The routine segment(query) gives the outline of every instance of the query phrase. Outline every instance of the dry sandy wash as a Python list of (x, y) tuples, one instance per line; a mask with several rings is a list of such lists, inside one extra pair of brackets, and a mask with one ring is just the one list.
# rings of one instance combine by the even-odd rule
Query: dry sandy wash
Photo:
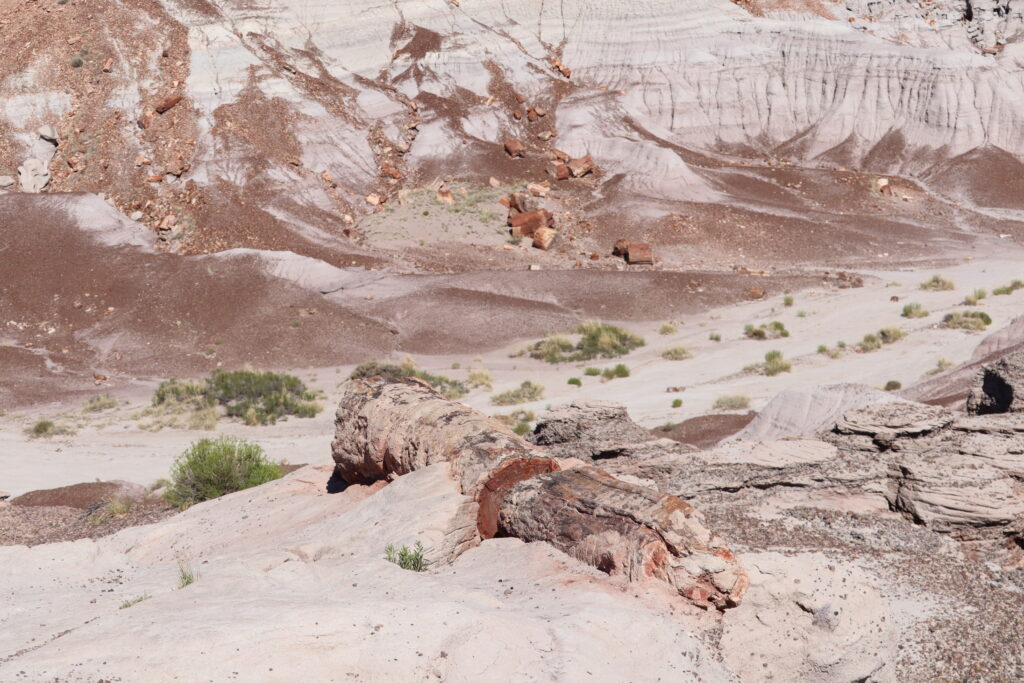
[[(1024, 676), (1024, 163), (1024, 2), (985, 0), (559, 0), (120, 0), (0, 0), (0, 565), (0, 681), (51, 681), (1020, 681)], [(316, 394), (321, 413), (258, 427), (216, 415), (152, 411), (154, 390), (168, 378), (195, 379), (248, 366), (296, 375)], [(192, 442), (219, 434), (255, 441), (288, 471), (281, 479), (179, 510), (150, 489)], [(623, 356), (545, 362), (536, 342), (575, 344), (583, 320), (616, 326), (646, 341)], [(365, 361), (395, 363), (461, 384), (456, 404), (413, 381), (348, 380)], [(426, 572), (405, 571), (384, 558), (386, 545), (425, 547)], [(498, 397), (528, 380), (544, 388), (512, 406)], [(198, 581), (178, 589), (180, 567), (198, 572)]]

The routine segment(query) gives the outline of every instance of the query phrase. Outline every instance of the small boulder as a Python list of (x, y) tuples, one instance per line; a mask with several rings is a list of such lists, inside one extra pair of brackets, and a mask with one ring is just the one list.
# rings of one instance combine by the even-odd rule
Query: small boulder
[(569, 161), (567, 165), (573, 177), (581, 177), (593, 172), (596, 167), (591, 156), (589, 154), (580, 158)]
[(533, 247), (542, 250), (548, 250), (552, 245), (558, 233), (555, 229), (547, 227), (542, 227), (535, 230), (533, 234)]
[(653, 257), (652, 247), (650, 243), (629, 243), (626, 253), (626, 261), (631, 265), (653, 265), (654, 262)]
[(22, 190), (29, 193), (39, 193), (49, 182), (50, 178), (50, 174), (46, 164), (40, 160), (35, 158), (29, 158), (18, 169), (19, 182)]

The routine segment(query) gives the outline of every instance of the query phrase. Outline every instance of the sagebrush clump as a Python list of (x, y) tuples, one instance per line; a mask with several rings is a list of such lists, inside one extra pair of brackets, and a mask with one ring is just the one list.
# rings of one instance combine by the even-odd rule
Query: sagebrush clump
[(719, 396), (716, 400), (713, 406), (715, 410), (740, 410), (748, 408), (750, 404), (750, 400), (748, 396), (741, 394)]
[(920, 289), (931, 291), (949, 291), (955, 289), (954, 283), (950, 280), (939, 275), (933, 275), (930, 279), (920, 284)]
[(781, 351), (773, 350), (766, 353), (764, 357), (764, 362), (746, 366), (744, 370), (750, 372), (754, 372), (768, 376), (774, 376), (784, 372), (791, 372), (791, 363), (785, 360)]
[(945, 328), (958, 329), (963, 329), (973, 331), (980, 331), (985, 330), (992, 321), (991, 317), (986, 313), (982, 311), (959, 311), (950, 313), (945, 316), (940, 326)]
[(693, 357), (693, 355), (685, 346), (677, 345), (666, 349), (661, 353), (661, 357), (666, 360), (679, 361), (689, 359)]
[(920, 303), (907, 303), (902, 310), (902, 317), (911, 318), (920, 318), (927, 317), (930, 313), (924, 309)]
[(760, 340), (783, 338), (789, 337), (790, 334), (783, 323), (779, 321), (772, 321), (772, 322), (755, 326), (751, 323), (744, 326), (744, 335), (748, 338)]
[(588, 321), (577, 327), (574, 331), (580, 338), (575, 342), (564, 334), (553, 334), (529, 347), (527, 351), (531, 357), (550, 363), (577, 362), (592, 360), (596, 358), (613, 358), (625, 355), (637, 348), (644, 346), (645, 342), (642, 337), (618, 327), (594, 321)]
[(268, 460), (259, 445), (231, 437), (221, 437), (216, 439), (204, 439), (194, 443), (174, 461), (171, 471), (171, 483), (164, 496), (168, 503), (183, 509), (200, 502), (265, 483), (280, 478), (284, 472), (281, 466)]
[(515, 405), (535, 401), (543, 398), (544, 388), (542, 385), (529, 381), (524, 381), (518, 388), (509, 390), (496, 395), (491, 398), (492, 405), (502, 406)]

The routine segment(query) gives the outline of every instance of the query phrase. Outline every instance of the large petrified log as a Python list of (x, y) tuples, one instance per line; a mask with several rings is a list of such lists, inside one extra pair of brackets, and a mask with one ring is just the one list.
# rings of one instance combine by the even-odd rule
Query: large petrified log
[(544, 449), (526, 442), (501, 424), (464, 405), (446, 400), (424, 383), (414, 379), (371, 377), (348, 381), (336, 414), (336, 434), (332, 446), (336, 474), (350, 484), (391, 478), (446, 460), (464, 492), (479, 504), (477, 528), (483, 539), (500, 533), (530, 541), (544, 541), (602, 570), (634, 580), (652, 577), (665, 581), (697, 605), (722, 609), (736, 605), (747, 586), (746, 576), (720, 537), (708, 531), (693, 508), (679, 498), (619, 480), (601, 469), (585, 468), (562, 471)]
[(347, 383), (336, 414), (335, 438), (332, 447), (336, 475), (348, 483), (362, 483), (391, 478), (443, 461), (449, 461), (464, 494), (479, 502), (478, 529), (483, 538), (493, 537), (496, 531), (497, 510), (501, 497), (520, 480), (559, 469), (556, 462), (501, 424), (463, 404), (446, 400), (424, 382), (416, 379), (372, 377), (351, 380)]
[(602, 470), (588, 467), (556, 472), (524, 481), (513, 487), (501, 505), (499, 520), (501, 531), (527, 541), (546, 541), (568, 554), (611, 574), (622, 574), (632, 581), (653, 577), (666, 581), (694, 603), (723, 609), (737, 605), (747, 586), (747, 578), (722, 539), (708, 530), (695, 509), (679, 498), (619, 480)]

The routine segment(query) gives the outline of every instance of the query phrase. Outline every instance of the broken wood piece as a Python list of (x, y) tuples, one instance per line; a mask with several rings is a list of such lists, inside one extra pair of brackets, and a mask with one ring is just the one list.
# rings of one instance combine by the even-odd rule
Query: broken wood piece
[(504, 141), (504, 149), (509, 156), (515, 158), (521, 158), (525, 156), (526, 149), (523, 143), (517, 138), (509, 138)]
[(570, 176), (570, 172), (568, 167), (563, 161), (554, 160), (548, 164), (547, 173), (557, 180), (567, 180)]
[(589, 154), (580, 158), (569, 161), (567, 165), (573, 177), (581, 177), (593, 172), (596, 167), (591, 156)]
[(558, 234), (557, 230), (547, 227), (542, 227), (536, 229), (533, 233), (533, 247), (539, 249), (547, 251), (550, 248)]
[(737, 606), (749, 583), (748, 578), (723, 540), (707, 529), (700, 514), (680, 498), (619, 480), (601, 469), (583, 467), (542, 475), (520, 482), (509, 491), (499, 509), (499, 528), (502, 533), (528, 541), (545, 541), (566, 553), (611, 575), (624, 575), (630, 582), (652, 577), (667, 582), (679, 593), (699, 606), (723, 609)]
[(654, 261), (653, 258), (652, 247), (650, 243), (636, 243), (630, 242), (626, 251), (626, 261), (631, 265), (653, 265)]
[(158, 103), (154, 108), (157, 114), (163, 114), (165, 113), (174, 107), (182, 100), (182, 96), (178, 95), (174, 95), (165, 98)]
[(535, 211), (520, 213), (510, 216), (509, 221), (512, 236), (517, 237), (533, 237), (536, 232), (542, 228), (552, 227), (553, 221), (553, 215), (548, 211), (541, 209)]

